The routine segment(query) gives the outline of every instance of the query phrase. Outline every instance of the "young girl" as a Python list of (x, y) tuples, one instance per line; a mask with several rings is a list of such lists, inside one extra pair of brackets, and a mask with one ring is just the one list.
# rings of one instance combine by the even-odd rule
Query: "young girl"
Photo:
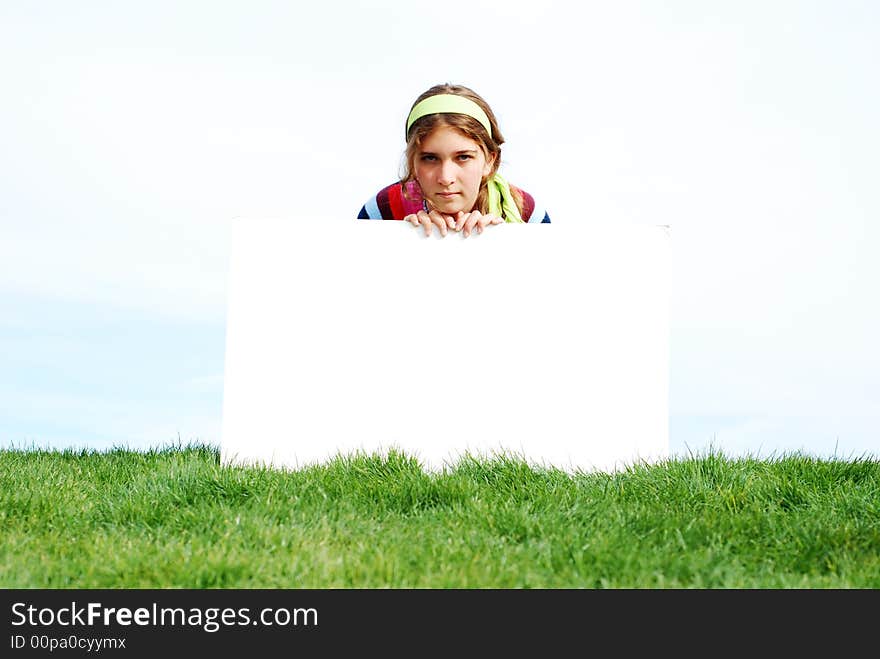
[(501, 146), (504, 142), (494, 114), (486, 101), (472, 90), (462, 85), (444, 84), (433, 86), (418, 97), (412, 107), (406, 122), (406, 164), (401, 180), (384, 188), (366, 202), (358, 214), (358, 219), (404, 220), (423, 228), (427, 237), (435, 226), (444, 237), (448, 230), (459, 231), (466, 237), (473, 231), (480, 233), (488, 226), (503, 223), (550, 223), (550, 218), (529, 193), (508, 183), (498, 172)]

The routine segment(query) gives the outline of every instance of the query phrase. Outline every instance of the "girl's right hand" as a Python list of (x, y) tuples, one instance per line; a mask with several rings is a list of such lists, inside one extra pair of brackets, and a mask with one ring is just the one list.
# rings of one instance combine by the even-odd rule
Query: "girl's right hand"
[(455, 219), (451, 216), (443, 214), (436, 210), (432, 210), (428, 212), (421, 210), (416, 213), (405, 216), (404, 221), (410, 222), (414, 227), (421, 226), (424, 228), (426, 238), (430, 236), (435, 225), (444, 238), (450, 229), (454, 229), (456, 224)]

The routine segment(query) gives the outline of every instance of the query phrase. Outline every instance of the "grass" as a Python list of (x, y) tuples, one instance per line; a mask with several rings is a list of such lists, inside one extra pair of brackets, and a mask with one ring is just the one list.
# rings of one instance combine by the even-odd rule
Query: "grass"
[(880, 461), (864, 459), (824, 460), (796, 454), (771, 459), (729, 458), (717, 453), (633, 467), (617, 473), (569, 474), (508, 458), (483, 460), (467, 457), (441, 473), (425, 473), (416, 460), (400, 453), (341, 457), (324, 465), (293, 471), (221, 466), (216, 447), (192, 445), (146, 451), (0, 450), (0, 588), (880, 588)]

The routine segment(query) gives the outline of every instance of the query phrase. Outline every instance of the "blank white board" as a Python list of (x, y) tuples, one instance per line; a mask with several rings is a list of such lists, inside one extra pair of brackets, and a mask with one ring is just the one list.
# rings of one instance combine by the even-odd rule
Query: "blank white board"
[(664, 226), (565, 222), (546, 225), (501, 225), (488, 227), (482, 235), (427, 237), (406, 222), (313, 218), (234, 220), (229, 279), (221, 454), (222, 463), (297, 469), (353, 453), (383, 454), (394, 448), (418, 459), (428, 472), (450, 467), (465, 453), (487, 459), (503, 454), (571, 472), (614, 471), (638, 462), (654, 462), (668, 457), (670, 235)]

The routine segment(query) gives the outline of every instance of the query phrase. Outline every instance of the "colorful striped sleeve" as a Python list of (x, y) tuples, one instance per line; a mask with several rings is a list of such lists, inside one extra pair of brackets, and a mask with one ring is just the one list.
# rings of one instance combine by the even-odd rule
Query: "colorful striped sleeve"
[(376, 196), (373, 196), (363, 205), (356, 219), (382, 219), (377, 203)]
[(523, 210), (522, 217), (525, 223), (550, 223), (549, 216), (543, 207), (537, 204), (533, 196), (529, 193), (517, 187), (523, 198)]
[(402, 185), (398, 182), (385, 187), (367, 201), (362, 207), (358, 215), (358, 219), (393, 220), (403, 220), (405, 216), (416, 212), (422, 208), (422, 198), (414, 184), (409, 185), (408, 191), (410, 198), (404, 197)]

